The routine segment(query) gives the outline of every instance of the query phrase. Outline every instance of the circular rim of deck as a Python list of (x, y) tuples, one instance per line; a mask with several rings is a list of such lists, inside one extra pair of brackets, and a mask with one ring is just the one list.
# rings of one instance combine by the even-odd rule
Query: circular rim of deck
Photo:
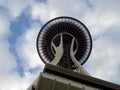
[(44, 63), (48, 63), (52, 60), (48, 60), (50, 59), (48, 58), (43, 50), (44, 46), (43, 48), (42, 45), (44, 41), (43, 39), (46, 33), (47, 33), (51, 26), (61, 23), (67, 22), (66, 23), (74, 25), (79, 28), (80, 31), (81, 29), (82, 33), (84, 33), (85, 38), (87, 38), (86, 41), (87, 46), (86, 47), (86, 52), (83, 53), (85, 53), (82, 58), (77, 61), (82, 65), (86, 62), (90, 55), (92, 48), (92, 39), (89, 31), (85, 25), (83, 23), (76, 19), (71, 17), (61, 16), (63, 17), (58, 17), (51, 20), (46, 23), (40, 30), (37, 37), (37, 41), (36, 45), (37, 47), (37, 51), (40, 57)]

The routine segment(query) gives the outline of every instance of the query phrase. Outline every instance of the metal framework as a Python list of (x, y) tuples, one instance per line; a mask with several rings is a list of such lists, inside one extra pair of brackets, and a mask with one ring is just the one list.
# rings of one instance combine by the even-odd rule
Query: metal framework
[(77, 20), (73, 18), (69, 17), (60, 17), (53, 19), (46, 23), (41, 29), (38, 35), (37, 40), (37, 50), (39, 55), (44, 63), (49, 63), (55, 65), (59, 65), (59, 66), (73, 70), (77, 70), (79, 72), (86, 71), (81, 69), (82, 68), (81, 65), (83, 65), (85, 63), (89, 56), (91, 52), (92, 46), (92, 41), (91, 36), (87, 28), (84, 24)]

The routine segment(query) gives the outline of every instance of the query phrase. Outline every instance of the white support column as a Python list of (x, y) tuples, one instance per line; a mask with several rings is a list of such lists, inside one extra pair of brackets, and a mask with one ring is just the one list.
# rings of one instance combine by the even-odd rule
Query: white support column
[(75, 67), (76, 65), (76, 70), (80, 73), (84, 74), (89, 75), (89, 74), (79, 63), (74, 56), (76, 54), (77, 50), (73, 51), (73, 49), (75, 38), (73, 37), (70, 49), (70, 54), (71, 58), (74, 63)]
[(57, 65), (62, 57), (63, 55), (63, 36), (61, 32), (60, 37), (60, 44), (57, 48), (56, 46), (52, 41), (52, 45), (56, 53), (55, 52), (55, 57), (50, 63), (50, 64), (55, 65)]

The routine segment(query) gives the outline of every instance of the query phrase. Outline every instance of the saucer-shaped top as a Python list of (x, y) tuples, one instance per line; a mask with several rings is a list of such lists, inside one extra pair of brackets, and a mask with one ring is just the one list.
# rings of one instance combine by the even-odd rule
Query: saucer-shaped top
[(70, 54), (70, 49), (72, 40), (74, 37), (73, 51), (77, 51), (76, 52), (74, 56), (78, 62), (82, 65), (85, 63), (89, 56), (91, 52), (92, 46), (92, 41), (91, 36), (86, 26), (82, 23), (76, 19), (69, 17), (57, 17), (47, 22), (41, 29), (38, 35), (37, 40), (37, 50), (40, 57), (44, 63), (48, 63), (52, 61), (55, 57), (56, 53), (55, 49), (52, 45), (54, 42), (54, 44), (57, 48), (60, 44), (61, 40), (61, 36), (62, 34), (63, 46), (64, 52), (63, 57), (59, 63), (59, 65), (67, 64), (68, 62), (66, 61), (69, 61), (69, 65), (73, 66), (72, 68), (74, 68), (73, 62), (72, 61), (69, 52)]

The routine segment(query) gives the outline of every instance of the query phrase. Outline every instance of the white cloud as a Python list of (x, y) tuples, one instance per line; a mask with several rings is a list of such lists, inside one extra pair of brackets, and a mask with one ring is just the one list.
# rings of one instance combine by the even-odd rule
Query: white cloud
[[(92, 27), (95, 26), (98, 28), (103, 26), (103, 28), (111, 25), (118, 20), (119, 20), (118, 16), (119, 17), (118, 13), (119, 9), (118, 6), (119, 8), (119, 2), (118, 0), (114, 1), (110, 0), (111, 1), (94, 0), (96, 1), (89, 0), (83, 1), (85, 0), (74, 0), (76, 1), (70, 0), (48, 0), (48, 2), (46, 3), (34, 3), (32, 4), (31, 15), (33, 19), (40, 19), (44, 21), (50, 20), (51, 19), (55, 17), (62, 16), (71, 16), (76, 18), (84, 22), (90, 26), (92, 25)], [(95, 30), (96, 34), (98, 31), (98, 33), (102, 30), (98, 29), (100, 30)]]
[(118, 15), (110, 12), (108, 13), (103, 13), (105, 14), (98, 13), (94, 11), (94, 12), (86, 14), (84, 18), (85, 23), (89, 26), (87, 27), (90, 27), (91, 30), (94, 35), (97, 35), (102, 33), (102, 35), (104, 31), (105, 33), (105, 29), (116, 24), (119, 20), (119, 19)]
[[(11, 74), (17, 72), (15, 71), (17, 67), (16, 59), (13, 54), (10, 50), (10, 45), (7, 40), (10, 33), (10, 27), (9, 29), (10, 25), (10, 22), (6, 15), (5, 15), (1, 13), (0, 14), (0, 18), (1, 16), (0, 21), (0, 42), (1, 40), (0, 49), (0, 90), (8, 90), (6, 89), (13, 90), (9, 87), (13, 86), (10, 84), (5, 82), (11, 82), (16, 79), (12, 79), (18, 74), (13, 74), (15, 75)], [(7, 85), (6, 87), (4, 86)]]
[(10, 20), (14, 19), (22, 13), (26, 8), (27, 7), (33, 3), (33, 0), (28, 0), (30, 1), (26, 0), (0, 0), (0, 4), (3, 8), (7, 9), (12, 19)]
[(118, 0), (113, 0), (115, 1), (111, 0), (104, 0), (106, 1), (100, 0), (94, 0), (93, 2), (97, 11), (100, 12), (107, 13), (107, 12), (120, 13), (119, 9), (119, 5), (120, 1)]
[(40, 20), (44, 22), (46, 22), (49, 17), (49, 15), (47, 7), (45, 3), (33, 3), (31, 7), (31, 16), (33, 20)]
[(19, 42), (19, 38), (18, 40), (19, 43), (16, 45), (18, 45), (18, 48), (16, 49), (20, 48), (21, 50), (17, 52), (22, 56), (20, 56), (23, 63), (23, 67), (25, 68), (24, 75), (23, 77), (20, 76), (17, 70), (18, 66), (17, 68), (18, 63), (16, 61), (17, 58), (16, 57), (10, 49), (10, 43), (8, 41), (9, 36), (11, 32), (10, 29), (10, 22), (8, 18), (4, 15), (0, 14), (1, 18), (0, 23), (1, 28), (0, 29), (0, 42), (1, 40), (0, 49), (0, 67), (0, 90), (24, 90), (29, 87), (29, 86), (38, 75), (40, 71), (37, 70), (36, 72), (32, 73), (29, 72), (29, 69), (32, 68), (39, 66), (41, 67), (42, 69), (43, 64), (44, 63), (40, 64), (41, 60), (40, 62), (38, 55), (36, 51), (35, 43), (37, 34), (38, 32), (37, 33), (38, 28), (32, 27), (30, 31), (29, 30), (24, 34), (20, 38), (21, 38), (20, 40), (23, 40), (23, 44), (21, 41)]
[(38, 32), (40, 28), (36, 25), (31, 26), (33, 27), (27, 29), (25, 33), (23, 33), (23, 35), (18, 38), (16, 44), (16, 48), (19, 58), (23, 61), (21, 61), (23, 66), (25, 66), (23, 67), (27, 69), (27, 70), (31, 68), (39, 67), (39, 65), (42, 69), (43, 65), (43, 64), (38, 55), (36, 48), (36, 40)]
[(79, 19), (82, 18), (80, 17), (84, 15), (84, 13), (85, 13), (90, 10), (91, 10), (87, 5), (85, 1), (81, 0), (74, 0), (76, 1), (70, 0), (48, 0), (48, 2), (46, 3), (33, 3), (31, 11), (31, 15), (33, 19), (40, 19), (44, 21), (45, 22), (46, 22), (51, 19), (59, 16), (70, 16), (75, 17)]
[[(102, 37), (101, 37), (97, 40), (94, 42), (93, 46), (93, 50), (89, 60), (87, 62), (85, 66), (87, 65), (87, 68), (89, 72), (90, 72), (92, 76), (96, 77), (109, 81), (116, 83), (120, 83), (120, 80), (119, 82), (118, 78), (114, 78), (114, 80), (111, 78), (116, 77), (120, 76), (119, 75), (119, 71), (120, 61), (119, 59), (120, 57), (119, 55), (120, 51), (119, 47), (120, 43), (117, 43), (116, 45), (115, 41), (112, 41), (110, 37), (112, 36), (108, 34), (109, 35), (106, 35)], [(115, 82), (116, 81), (118, 82)]]
[[(119, 35), (120, 31), (119, 30), (120, 26), (119, 11), (119, 7), (117, 3), (119, 3), (120, 2), (110, 1), (112, 0), (105, 2), (99, 0), (94, 2), (95, 8), (96, 9), (92, 12), (87, 12), (89, 13), (85, 15), (84, 20), (84, 21), (87, 25), (91, 32), (92, 36), (95, 40), (93, 44), (93, 48), (92, 53), (89, 60), (86, 62), (85, 66), (85, 68), (87, 64), (87, 68), (89, 72), (90, 72), (92, 76), (96, 77), (112, 82), (119, 84), (120, 82), (120, 80), (118, 78), (114, 78), (114, 77), (119, 77), (120, 73), (119, 72), (120, 62), (119, 58), (120, 58), (119, 54), (120, 52), (119, 45), (120, 45), (119, 41), (120, 37)], [(114, 79), (113, 81), (113, 77)]]
[[(16, 59), (18, 59), (14, 55), (10, 50), (10, 45), (7, 39), (11, 33), (10, 28), (11, 21), (16, 19), (16, 17), (20, 16), (23, 11), (28, 7), (31, 7), (30, 12), (32, 20), (40, 20), (45, 23), (46, 22), (51, 19), (58, 16), (71, 16), (78, 19), (84, 23), (87, 26), (91, 33), (94, 39), (96, 39), (97, 40), (93, 42), (93, 48), (92, 53), (90, 57), (90, 61), (89, 59), (84, 66), (85, 66), (88, 71), (93, 76), (110, 81), (117, 83), (120, 83), (119, 77), (120, 73), (119, 72), (120, 62), (119, 58), (120, 58), (119, 54), (120, 52), (119, 45), (120, 33), (119, 29), (120, 29), (119, 25), (120, 21), (119, 16), (120, 13), (119, 8), (119, 1), (117, 0), (97, 0), (86, 2), (83, 0), (48, 0), (47, 4), (41, 3), (39, 3), (32, 0), (26, 1), (28, 0), (0, 0), (0, 4), (3, 8), (7, 9), (7, 13), (1, 13), (0, 11), (0, 41), (2, 42), (0, 45), (0, 58), (1, 56), (0, 63), (0, 70), (1, 74), (0, 81), (0, 90), (25, 90), (32, 82), (37, 76), (39, 74), (39, 70), (34, 73), (30, 73), (28, 69), (33, 69), (37, 67), (43, 68), (43, 66), (44, 66), (37, 53), (36, 46), (36, 39), (38, 32), (40, 28), (38, 24), (40, 23), (32, 23), (30, 28), (27, 28), (23, 34), (17, 38), (16, 44), (16, 48), (17, 54), (21, 61), (21, 63), (20, 63), (24, 68), (24, 75), (22, 78), (16, 70), (17, 66)], [(10, 15), (5, 15), (8, 14)], [(13, 83), (8, 83), (11, 82)]]
[[(12, 19), (15, 20), (15, 18), (21, 14), (25, 8), (24, 3), (19, 0), (20, 1), (16, 0), (17, 1), (11, 0), (12, 1), (3, 0), (5, 1), (0, 1), (0, 6), (3, 6), (1, 7), (7, 11), (2, 11), (0, 8), (0, 42), (1, 40), (0, 49), (0, 59), (1, 57), (0, 62), (0, 90), (24, 90), (28, 87), (38, 74), (40, 72), (31, 73), (27, 71), (24, 72), (24, 76), (22, 78), (19, 74), (17, 70), (18, 66), (18, 63), (16, 61), (17, 58), (16, 57), (10, 49), (11, 47), (10, 42), (9, 44), (8, 39), (10, 35), (14, 35), (15, 34), (11, 34), (10, 25), (11, 25), (11, 21)], [(9, 10), (6, 10), (7, 9)]]
[(10, 30), (9, 25), (10, 27), (10, 22), (6, 15), (5, 15), (1, 13), (0, 14), (0, 18), (1, 16), (0, 21), (0, 38), (5, 38), (9, 33), (10, 35)]
[(1, 79), (0, 77), (0, 82), (1, 80), (0, 84), (1, 88), (0, 86), (0, 90), (26, 90), (36, 77), (37, 75), (38, 77), (38, 72), (33, 74), (32, 74), (28, 72), (26, 72), (24, 77), (20, 77), (18, 73), (14, 72), (15, 73), (9, 73), (9, 72), (3, 76), (2, 77)]

